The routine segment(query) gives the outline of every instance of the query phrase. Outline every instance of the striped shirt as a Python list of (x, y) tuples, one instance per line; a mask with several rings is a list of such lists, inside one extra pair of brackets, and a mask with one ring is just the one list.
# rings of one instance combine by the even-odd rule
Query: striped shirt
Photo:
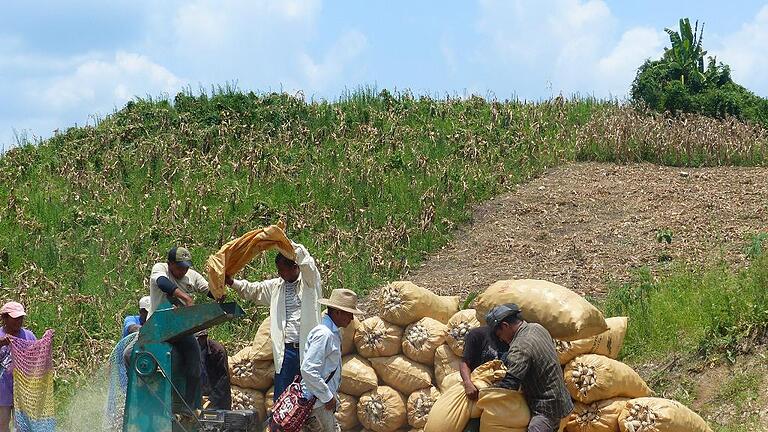
[(287, 280), (284, 285), (285, 291), (286, 317), (286, 321), (284, 330), (286, 343), (298, 343), (299, 339), (301, 312), (301, 300), (297, 292), (298, 284), (298, 280), (290, 284)]
[(499, 387), (517, 390), (521, 387), (533, 415), (543, 415), (551, 419), (560, 419), (567, 416), (572, 410), (574, 405), (565, 385), (563, 372), (561, 367), (549, 332), (542, 326), (536, 323), (523, 322), (510, 344), (505, 363), (507, 370), (507, 376), (499, 383)]

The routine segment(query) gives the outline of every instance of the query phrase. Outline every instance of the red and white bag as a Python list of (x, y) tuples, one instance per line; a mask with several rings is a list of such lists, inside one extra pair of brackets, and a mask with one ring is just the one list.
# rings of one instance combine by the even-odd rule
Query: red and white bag
[[(308, 399), (304, 398), (304, 394), (301, 384), (301, 375), (297, 375), (294, 380), (278, 398), (273, 405), (271, 416), (268, 422), (270, 430), (274, 432), (300, 432), (305, 424), (311, 413), (317, 398), (313, 396)], [(336, 370), (326, 379), (326, 383), (329, 382), (336, 372)]]

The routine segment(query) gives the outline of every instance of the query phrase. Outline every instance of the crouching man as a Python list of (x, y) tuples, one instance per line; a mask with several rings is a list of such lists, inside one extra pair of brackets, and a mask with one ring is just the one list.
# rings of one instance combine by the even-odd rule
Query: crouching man
[(341, 341), (339, 328), (347, 327), (353, 319), (354, 315), (364, 314), (357, 307), (357, 295), (353, 291), (345, 289), (335, 289), (331, 294), (330, 298), (317, 300), (321, 304), (327, 306), (328, 312), (319, 324), (312, 329), (308, 335), (305, 349), (300, 368), (304, 397), (308, 399), (314, 396), (317, 400), (309, 417), (304, 427), (305, 432), (337, 432), (335, 414), (341, 377), (342, 356), (341, 351)]
[(574, 406), (566, 387), (562, 370), (560, 366), (551, 336), (544, 327), (536, 323), (529, 323), (523, 320), (520, 315), (521, 311), (516, 304), (507, 304), (494, 307), (486, 316), (487, 325), (492, 328), (499, 339), (510, 345), (504, 361), (507, 368), (507, 374), (497, 386), (514, 390), (522, 389), (531, 412), (532, 417), (527, 430), (531, 432), (553, 432), (558, 430), (561, 419), (569, 415)]

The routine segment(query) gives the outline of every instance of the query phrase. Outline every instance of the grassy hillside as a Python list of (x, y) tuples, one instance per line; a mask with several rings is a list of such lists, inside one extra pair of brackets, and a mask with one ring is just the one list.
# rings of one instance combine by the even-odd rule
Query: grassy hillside
[[(290, 237), (307, 245), (319, 262), (327, 289), (346, 287), (362, 293), (395, 278), (425, 254), (445, 244), (454, 227), (468, 219), (471, 205), (501, 192), (553, 165), (574, 159), (625, 162), (644, 160), (675, 165), (765, 165), (768, 141), (762, 128), (727, 119), (723, 121), (696, 117), (670, 119), (613, 103), (590, 100), (556, 100), (533, 104), (450, 98), (438, 100), (399, 93), (360, 91), (333, 102), (310, 102), (285, 94), (259, 95), (225, 90), (210, 96), (180, 94), (172, 101), (137, 100), (93, 127), (73, 128), (42, 143), (13, 149), (0, 157), (0, 299), (17, 299), (29, 305), (30, 325), (38, 334), (45, 328), (56, 328), (58, 384), (63, 385), (98, 366), (118, 338), (123, 315), (134, 313), (137, 299), (147, 291), (146, 280), (150, 267), (175, 243), (189, 247), (200, 270), (206, 257), (226, 241), (258, 226), (285, 220)], [(254, 319), (215, 329), (214, 336), (225, 341), (244, 340), (253, 333)], [(251, 266), (243, 276), (255, 279), (275, 274), (268, 258)]]

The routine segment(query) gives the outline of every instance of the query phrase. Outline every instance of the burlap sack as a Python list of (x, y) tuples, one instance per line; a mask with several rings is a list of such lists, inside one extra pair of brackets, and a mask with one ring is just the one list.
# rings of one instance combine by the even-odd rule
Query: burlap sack
[(626, 404), (627, 398), (614, 398), (586, 404), (577, 401), (570, 416), (567, 417), (566, 432), (615, 432), (619, 430), (618, 418), (620, 413), (624, 408)]
[(455, 372), (446, 376), (438, 387), (442, 393), (446, 391), (455, 385), (461, 385), (463, 389), (463, 380), (459, 372)]
[(358, 419), (364, 428), (376, 432), (393, 432), (406, 425), (407, 421), (405, 399), (401, 394), (391, 387), (385, 386), (380, 386), (376, 390), (366, 393), (360, 397), (357, 407), (357, 413)]
[(246, 347), (228, 359), (230, 371), (231, 383), (236, 386), (264, 391), (272, 385), (274, 378), (274, 364), (272, 360), (264, 361), (254, 360), (252, 347)]
[(435, 349), (444, 343), (447, 331), (447, 326), (432, 318), (425, 317), (412, 324), (408, 325), (404, 332), (402, 343), (402, 349), (404, 354), (410, 359), (423, 364), (432, 365), (434, 361)]
[[(445, 344), (438, 347), (435, 352), (434, 363), (435, 382), (442, 392), (448, 389), (448, 384), (455, 384), (455, 380), (451, 383), (445, 382), (446, 378), (451, 375), (459, 372), (459, 367), (461, 362), (461, 358), (455, 355), (448, 345)], [(460, 375), (458, 380), (461, 381)]]
[(430, 412), (434, 404), (440, 396), (440, 391), (434, 387), (423, 389), (413, 393), (408, 397), (407, 404), (407, 408), (408, 424), (414, 428), (423, 428), (427, 421)]
[(583, 403), (591, 403), (596, 401), (619, 397), (633, 398), (649, 396), (653, 393), (640, 376), (630, 367), (616, 360), (600, 355), (586, 354), (577, 357), (565, 366), (564, 375), (566, 386), (573, 399)]
[(433, 377), (432, 371), (426, 366), (413, 361), (402, 355), (372, 358), (369, 360), (373, 368), (384, 383), (405, 395), (431, 386)]
[(578, 294), (564, 287), (547, 281), (526, 279), (528, 280), (505, 280), (494, 283), (475, 299), (475, 306), (477, 319), (481, 324), (485, 324), (485, 317), (488, 311), (494, 306), (505, 303), (516, 303), (522, 310), (522, 315), (525, 320), (538, 323), (545, 327), (554, 339), (570, 341), (590, 337), (603, 332), (608, 328), (601, 312)]
[(273, 398), (274, 400), (274, 386), (272, 386), (265, 394), (265, 411), (270, 411), (274, 403)]
[(622, 347), (627, 328), (628, 317), (614, 317), (605, 319), (609, 329), (604, 332), (589, 338), (576, 340), (571, 342), (565, 341), (555, 340), (555, 345), (559, 360), (561, 365), (564, 365), (577, 356), (583, 354), (597, 354), (616, 359)]
[(466, 309), (458, 312), (451, 317), (447, 323), (448, 329), (446, 337), (446, 342), (455, 354), (460, 357), (463, 356), (464, 344), (465, 338), (470, 329), (480, 327), (480, 323), (477, 319), (475, 309)]
[(272, 346), (270, 317), (266, 316), (260, 325), (254, 337), (252, 344), (253, 351), (252, 352), (252, 359), (262, 361), (273, 360)]
[(400, 353), (401, 348), (402, 328), (387, 322), (379, 317), (375, 316), (364, 320), (358, 326), (355, 332), (354, 339), (355, 346), (359, 354), (367, 358), (387, 356), (391, 356)]
[(459, 296), (439, 296), (426, 289), (406, 281), (398, 281), (385, 286), (377, 295), (377, 301), (382, 311), (382, 318), (387, 321), (401, 326), (405, 326), (425, 317), (430, 317), (445, 324), (459, 309)]
[(620, 432), (713, 432), (706, 422), (697, 414), (677, 401), (650, 397), (630, 400), (625, 402), (625, 406), (618, 418)]
[(259, 419), (266, 419), (265, 408), (265, 397), (262, 392), (250, 389), (238, 387), (239, 386), (231, 386), (232, 406), (232, 410), (251, 410), (256, 411), (259, 415)]
[(347, 327), (340, 329), (341, 337), (341, 346), (342, 356), (351, 354), (355, 352), (355, 347), (354, 338), (356, 330), (360, 322), (357, 318), (353, 318), (353, 319)]
[(487, 388), (479, 390), (478, 400), (476, 404), (476, 409), (481, 411), (480, 418), (480, 430), (484, 432), (501, 432), (516, 431), (525, 432), (529, 423), (531, 418), (531, 414), (524, 396), (521, 392), (512, 390), (496, 388)]
[[(442, 393), (433, 406), (423, 432), (462, 432), (470, 418), (473, 411), (479, 414), (479, 410), (474, 410), (476, 402), (470, 401), (467, 397), (463, 386), (455, 385)], [(485, 388), (502, 379), (506, 374), (501, 361), (496, 360), (481, 365), (472, 372), (471, 377), (473, 383), (479, 389)]]
[(340, 390), (343, 393), (358, 397), (365, 393), (376, 389), (378, 385), (378, 379), (375, 371), (368, 360), (358, 355), (349, 355), (342, 358), (342, 370)]
[(357, 417), (357, 399), (353, 396), (342, 393), (338, 394), (339, 403), (336, 410), (335, 417), (338, 424), (342, 431), (352, 431), (359, 425), (359, 421)]

